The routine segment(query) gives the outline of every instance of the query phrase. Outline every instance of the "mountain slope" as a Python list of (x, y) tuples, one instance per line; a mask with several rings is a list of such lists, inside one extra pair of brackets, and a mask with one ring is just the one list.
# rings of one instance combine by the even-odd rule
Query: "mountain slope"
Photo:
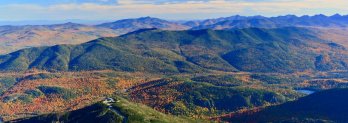
[(115, 22), (109, 23), (104, 23), (99, 25), (93, 26), (71, 23), (60, 24), (50, 25), (37, 25), (15, 26), (0, 26), (0, 54), (4, 54), (8, 53), (25, 48), (31, 47), (46, 46), (51, 46), (59, 44), (78, 44), (82, 43), (99, 38), (104, 37), (114, 37), (123, 34), (146, 28), (156, 28), (168, 30), (181, 30), (188, 29), (189, 27), (172, 22), (155, 18), (143, 17), (144, 18), (130, 19), (120, 20)]
[(226, 118), (233, 122), (283, 122), (287, 121), (288, 122), (314, 122), (325, 121), (344, 122), (348, 122), (348, 112), (347, 114), (348, 107), (347, 103), (348, 99), (347, 95), (348, 93), (348, 89), (334, 89), (332, 90), (324, 91), (315, 93), (306, 97), (301, 98), (296, 101), (290, 102), (277, 106), (270, 107), (251, 115), (247, 115), (238, 117)]
[[(197, 117), (206, 116), (212, 116), (227, 112), (237, 111), (244, 108), (247, 109), (249, 108), (282, 103), (288, 100), (288, 98), (281, 94), (274, 92), (265, 90), (242, 87), (243, 81), (237, 79), (233, 76), (224, 76), (220, 78), (217, 76), (209, 76), (209, 78), (193, 78), (194, 81), (183, 77), (162, 79), (135, 86), (128, 90), (131, 96), (134, 101), (143, 103), (154, 108), (164, 112), (168, 112), (172, 114)], [(209, 81), (210, 79), (213, 80), (218, 79), (222, 83)]]
[(64, 23), (66, 24), (48, 25), (26, 26), (0, 26), (0, 54), (9, 53), (21, 49), (30, 47), (47, 46), (51, 46), (59, 44), (78, 44), (82, 43), (102, 37), (112, 37), (120, 34), (116, 31), (109, 29), (83, 25), (79, 24), (69, 23)]
[[(347, 52), (345, 49), (338, 49), (339, 44), (323, 40), (317, 37), (312, 31), (302, 28), (294, 28), (265, 29), (252, 28), (226, 31), (203, 30), (191, 31), (173, 31), (151, 30), (142, 30), (115, 38), (103, 38), (79, 45), (59, 45), (51, 47), (45, 47), (25, 49), (6, 55), (0, 56), (0, 69), (3, 71), (22, 71), (30, 69), (37, 69), (55, 71), (102, 70), (109, 69), (123, 71), (143, 71), (155, 73), (202, 72), (209, 70), (230, 71), (271, 72), (291, 72), (309, 70), (346, 70)], [(328, 60), (322, 63), (319, 57), (327, 54)]]
[(307, 16), (308, 15), (299, 17), (294, 15), (290, 15), (274, 17), (252, 16), (248, 17), (244, 16), (233, 16), (224, 18), (212, 19), (205, 20), (201, 22), (195, 22), (191, 21), (183, 25), (189, 25), (194, 27), (191, 29), (216, 29), (220, 30), (223, 29), (246, 28), (254, 27), (257, 28), (274, 28), (295, 26), (300, 27), (347, 27), (348, 25), (348, 15), (344, 16), (337, 14), (336, 15), (330, 16), (321, 15)]
[(199, 122), (194, 120), (186, 118), (181, 118), (169, 115), (164, 114), (143, 105), (131, 103), (124, 99), (117, 97), (115, 102), (106, 103), (108, 102), (101, 102), (81, 109), (70, 112), (54, 114), (43, 115), (25, 119), (19, 119), (12, 122), (24, 123), (31, 122), (40, 123), (55, 122), (74, 123), (78, 122), (91, 123), (98, 123), (96, 122), (105, 123), (126, 123), (131, 122), (129, 123), (136, 122), (148, 123), (161, 122), (161, 123), (180, 122), (186, 123), (193, 122)]
[[(330, 16), (321, 15), (311, 16), (303, 16), (299, 17), (292, 15), (274, 17), (252, 16), (233, 16), (224, 18), (210, 19), (199, 21), (189, 21), (185, 23), (178, 23), (155, 18), (147, 17), (119, 20), (114, 22), (101, 24), (93, 26), (89, 26), (80, 24), (69, 23), (52, 25), (20, 26), (0, 26), (0, 54), (6, 54), (24, 48), (42, 46), (50, 46), (60, 44), (78, 44), (102, 37), (112, 37), (142, 29), (151, 28), (155, 28), (165, 30), (186, 30), (191, 29), (195, 30), (202, 29), (212, 29), (216, 30), (227, 29), (250, 28), (250, 27), (261, 28), (274, 28), (294, 26), (297, 27), (308, 27), (341, 28), (346, 28), (348, 23), (347, 16), (337, 15)], [(339, 37), (345, 36), (344, 34), (340, 34)], [(337, 33), (341, 33), (345, 31), (340, 31)]]
[(129, 19), (120, 20), (113, 22), (100, 24), (96, 26), (99, 27), (109, 28), (120, 32), (123, 34), (141, 29), (152, 28), (156, 28), (166, 30), (184, 30), (190, 28), (187, 26), (185, 26), (177, 23), (171, 22), (164, 20), (156, 18), (148, 17), (141, 17), (143, 18)]

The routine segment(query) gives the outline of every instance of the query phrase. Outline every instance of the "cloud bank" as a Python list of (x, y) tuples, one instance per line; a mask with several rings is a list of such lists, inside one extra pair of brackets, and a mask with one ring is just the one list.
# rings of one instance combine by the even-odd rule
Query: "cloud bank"
[(50, 4), (42, 4), (33, 2), (21, 3), (9, 3), (0, 5), (0, 20), (56, 20), (73, 19), (96, 20), (107, 20), (138, 17), (143, 16), (153, 16), (168, 19), (173, 19), (177, 20), (184, 19), (200, 19), (234, 15), (238, 14), (241, 15), (256, 15), (273, 16), (289, 14), (302, 15), (308, 14), (311, 15), (320, 13), (330, 15), (337, 13), (344, 14), (348, 14), (348, 2), (345, 0), (169, 0), (91, 0), (78, 0), (74, 2), (54, 2)]

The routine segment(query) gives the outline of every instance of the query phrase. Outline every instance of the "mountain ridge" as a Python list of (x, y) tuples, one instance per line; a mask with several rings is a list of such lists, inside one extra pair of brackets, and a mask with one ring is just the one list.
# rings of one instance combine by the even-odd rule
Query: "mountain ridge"
[[(238, 15), (229, 17), (213, 19), (208, 19), (203, 21), (199, 24), (191, 28), (192, 29), (203, 29), (207, 28), (214, 29), (222, 29), (243, 28), (253, 27), (262, 28), (274, 28), (292, 26), (299, 26), (310, 27), (314, 26), (323, 27), (347, 27), (348, 21), (347, 22), (348, 16), (348, 15), (341, 15), (337, 14), (330, 16), (326, 16), (322, 14), (312, 16), (304, 15), (303, 16), (289, 15), (273, 17), (255, 16), (240, 16)], [(192, 23), (194, 22), (189, 22)]]
[[(323, 64), (315, 64), (315, 58), (323, 54), (314, 52), (316, 48), (314, 45), (327, 45), (329, 49), (326, 48), (321, 51), (329, 53), (335, 50), (346, 52), (345, 49), (335, 49), (330, 41), (326, 41), (315, 36), (315, 33), (307, 29), (291, 27), (292, 28), (267, 29), (253, 28), (222, 31), (207, 30), (175, 31), (149, 30), (141, 31), (135, 34), (131, 34), (113, 38), (102, 38), (86, 43), (79, 45), (58, 45), (51, 47), (31, 48), (22, 50), (6, 55), (0, 56), (0, 66), (1, 70), (20, 71), (31, 69), (51, 70), (55, 71), (80, 70), (100, 70), (109, 69), (125, 71), (137, 71), (160, 72), (196, 72), (208, 70), (237, 71), (264, 72), (293, 72), (311, 69), (318, 70), (325, 70), (318, 67)], [(326, 70), (347, 69), (344, 65), (345, 57), (337, 57), (342, 54), (330, 54), (332, 64), (324, 64), (328, 66)], [(255, 69), (254, 64), (258, 64), (259, 68)]]
[[(177, 22), (151, 17), (142, 17), (138, 18), (117, 20), (117, 21), (95, 25), (86, 25), (74, 23), (68, 23), (48, 25), (35, 25), (13, 26), (0, 26), (0, 49), (0, 54), (6, 54), (24, 48), (42, 46), (51, 46), (59, 44), (78, 44), (102, 37), (114, 37), (141, 29), (154, 28), (165, 30), (196, 30), (203, 29), (224, 30), (248, 28), (270, 28), (293, 27), (303, 27), (332, 28), (347, 28), (348, 26), (347, 15), (341, 15), (337, 14), (330, 16), (321, 15), (309, 16), (300, 16), (290, 15), (273, 17), (255, 16), (241, 16), (239, 15), (214, 19), (209, 19), (198, 21)], [(339, 32), (345, 31), (343, 29)]]
[(96, 25), (98, 27), (111, 28), (109, 29), (119, 30), (125, 34), (129, 32), (132, 32), (140, 29), (147, 28), (156, 28), (166, 30), (185, 30), (190, 28), (174, 22), (172, 22), (158, 18), (148, 17), (139, 17), (141, 18), (128, 19), (118, 20), (118, 21)]

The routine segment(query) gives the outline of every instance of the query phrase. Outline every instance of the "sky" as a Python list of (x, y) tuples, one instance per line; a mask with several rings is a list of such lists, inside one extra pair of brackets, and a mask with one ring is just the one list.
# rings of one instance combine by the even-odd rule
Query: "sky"
[(300, 15), (312, 15), (319, 14), (332, 15), (338, 13), (344, 15), (348, 14), (348, 0), (0, 0), (0, 21), (13, 21), (36, 20), (114, 20), (147, 16), (155, 17), (172, 20), (192, 20), (212, 18), (223, 17), (235, 15), (254, 16), (252, 15), (274, 16), (291, 14)]

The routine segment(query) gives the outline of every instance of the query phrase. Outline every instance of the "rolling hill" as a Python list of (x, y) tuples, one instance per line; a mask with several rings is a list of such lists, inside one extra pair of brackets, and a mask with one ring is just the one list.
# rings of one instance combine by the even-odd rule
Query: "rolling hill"
[(129, 102), (126, 100), (116, 96), (115, 102), (106, 103), (104, 102), (100, 102), (84, 108), (77, 110), (69, 112), (43, 115), (30, 118), (21, 119), (12, 121), (10, 122), (24, 123), (31, 122), (40, 123), (55, 122), (74, 123), (78, 122), (91, 123), (101, 122), (108, 123), (128, 123), (128, 122), (132, 123), (136, 122), (149, 123), (155, 123), (159, 122), (164, 123), (179, 122), (188, 123), (201, 122), (205, 121), (197, 121), (192, 119), (168, 115), (161, 113), (146, 106)]
[(346, 95), (348, 94), (348, 89), (333, 89), (330, 90), (319, 92), (313, 94), (302, 98), (296, 101), (290, 102), (280, 105), (267, 108), (258, 112), (247, 115), (238, 116), (230, 118), (225, 118), (225, 120), (232, 122), (348, 122), (347, 103), (346, 103), (348, 99)]
[(287, 27), (289, 28), (265, 29), (253, 28), (232, 30), (228, 31), (201, 30), (193, 31), (166, 31), (154, 29), (149, 29), (141, 30), (118, 37), (112, 38), (103, 38), (78, 45), (58, 45), (50, 47), (42, 47), (25, 49), (5, 55), (0, 56), (0, 67), (1, 71), (23, 71), (31, 69), (54, 71), (108, 70), (112, 70), (133, 72), (138, 71), (156, 73), (186, 73), (205, 72), (210, 70), (229, 71), (270, 72), (292, 72), (308, 70), (330, 71), (331, 70), (347, 70), (347, 50), (339, 44), (321, 39), (314, 33), (310, 30), (303, 28)]
[(281, 104), (290, 99), (279, 93), (271, 91), (259, 89), (253, 89), (249, 87), (243, 87), (245, 82), (230, 75), (224, 76), (211, 76), (192, 78), (193, 79), (183, 77), (169, 78), (162, 79), (149, 82), (135, 86), (128, 90), (134, 102), (140, 102), (160, 111), (176, 115), (181, 115), (195, 117), (201, 117), (214, 116), (228, 112), (234, 112), (243, 109), (247, 109), (255, 107), (261, 107), (267, 105)]

